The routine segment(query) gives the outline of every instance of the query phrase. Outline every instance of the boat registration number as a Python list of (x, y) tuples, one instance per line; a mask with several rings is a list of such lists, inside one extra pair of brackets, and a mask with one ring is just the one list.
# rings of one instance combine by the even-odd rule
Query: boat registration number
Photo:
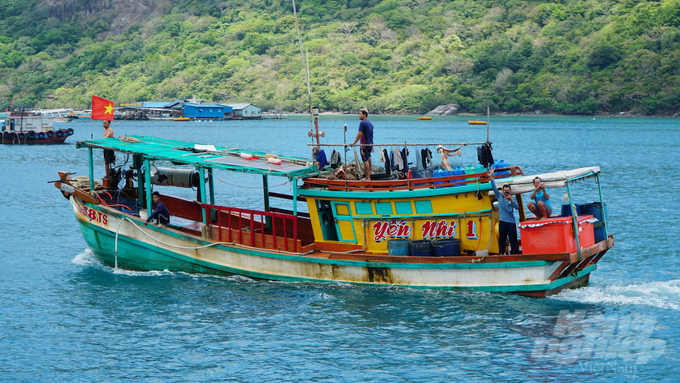
[(81, 212), (91, 221), (95, 221), (104, 225), (108, 225), (108, 216), (105, 214), (97, 211), (86, 206), (80, 206), (81, 208)]

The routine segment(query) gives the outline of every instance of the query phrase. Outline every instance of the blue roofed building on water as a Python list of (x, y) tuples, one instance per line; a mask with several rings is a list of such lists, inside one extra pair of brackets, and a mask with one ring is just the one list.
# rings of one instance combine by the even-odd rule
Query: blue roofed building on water
[(231, 118), (233, 111), (231, 106), (216, 104), (201, 104), (183, 103), (183, 117), (194, 119), (220, 119)]

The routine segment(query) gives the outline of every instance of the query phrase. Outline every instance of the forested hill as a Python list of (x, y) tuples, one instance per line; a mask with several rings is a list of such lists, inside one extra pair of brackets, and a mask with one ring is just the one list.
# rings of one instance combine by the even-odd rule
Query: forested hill
[[(364, 106), (375, 112), (425, 112), (440, 104), (457, 103), (462, 111), (479, 112), (484, 110), (515, 112), (539, 110), (567, 114), (632, 111), (649, 114), (676, 114), (680, 107), (680, 0), (567, 0), (563, 1), (473, 0), (444, 1), (412, 0), (297, 0), (304, 48), (309, 52), (313, 100), (324, 111), (352, 111)], [(306, 109), (307, 95), (291, 1), (271, 0), (227, 1), (218, 0), (0, 0), (0, 107), (7, 108), (10, 102), (26, 106), (88, 108), (92, 93), (121, 103), (197, 97), (216, 102), (252, 101), (264, 109), (280, 108), (298, 112)]]

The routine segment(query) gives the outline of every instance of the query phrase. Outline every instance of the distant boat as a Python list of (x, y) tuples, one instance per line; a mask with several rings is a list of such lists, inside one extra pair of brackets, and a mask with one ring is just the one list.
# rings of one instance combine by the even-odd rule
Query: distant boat
[(289, 112), (280, 110), (269, 110), (271, 111), (261, 113), (261, 118), (263, 119), (287, 119), (289, 115)]
[(418, 120), (432, 120), (432, 117), (426, 116), (421, 116), (423, 117), (418, 117)]
[(470, 120), (469, 119), (468, 124), (473, 125), (485, 125), (488, 123), (485, 121), (481, 121), (477, 119), (478, 120)]
[(0, 144), (8, 144), (12, 145), (23, 144), (56, 144), (63, 143), (69, 135), (73, 135), (74, 131), (72, 128), (64, 129), (55, 129), (53, 125), (58, 117), (51, 115), (46, 115), (37, 110), (31, 110), (25, 111), (23, 110), (19, 112), (12, 112), (5, 120), (5, 125), (0, 133)]
[(78, 117), (76, 113), (73, 109), (39, 109), (35, 112), (45, 116), (54, 117), (54, 122), (68, 122), (74, 119), (77, 119)]
[(91, 110), (84, 110), (80, 111), (76, 111), (76, 114), (78, 118), (91, 118)]
[(176, 121), (187, 121), (191, 120), (187, 117), (177, 117), (172, 120)]
[(147, 118), (150, 120), (154, 120), (167, 121), (174, 120), (174, 118), (170, 116), (147, 115)]

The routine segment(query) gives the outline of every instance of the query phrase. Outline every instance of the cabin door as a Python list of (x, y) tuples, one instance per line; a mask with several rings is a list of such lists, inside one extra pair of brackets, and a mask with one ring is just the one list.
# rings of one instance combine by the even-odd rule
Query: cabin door
[(338, 235), (338, 240), (342, 242), (350, 242), (355, 243), (357, 242), (356, 235), (353, 223), (353, 218), (351, 214), (351, 208), (349, 203), (347, 202), (332, 201), (333, 214)]

